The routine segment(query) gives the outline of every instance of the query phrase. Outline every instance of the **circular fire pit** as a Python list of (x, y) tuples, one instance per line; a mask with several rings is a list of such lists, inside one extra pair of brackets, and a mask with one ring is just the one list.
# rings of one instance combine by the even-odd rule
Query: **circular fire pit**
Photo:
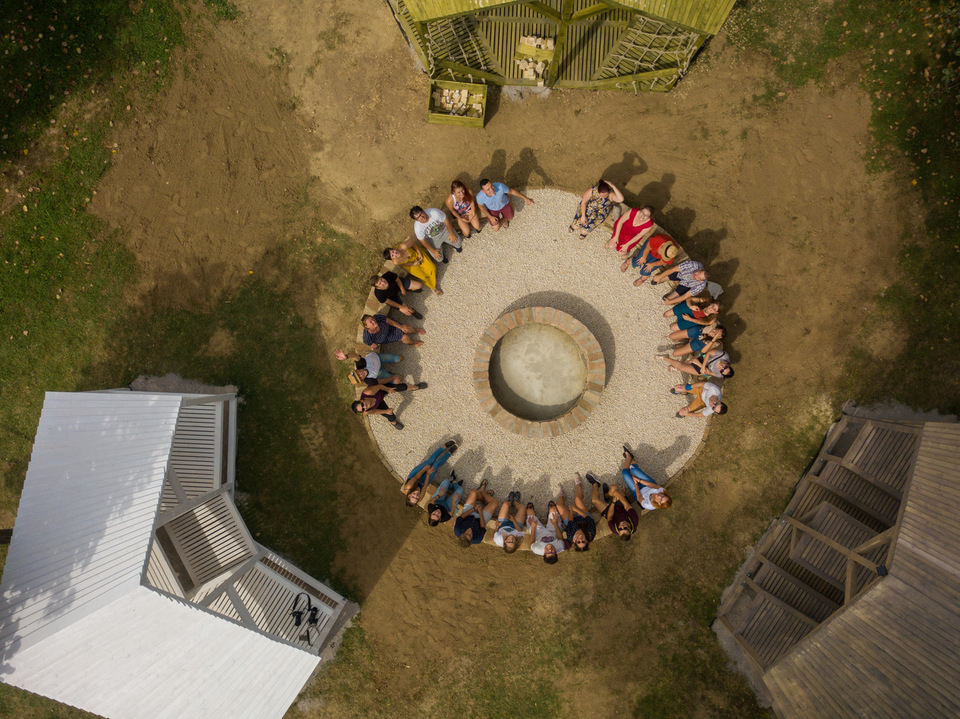
[(475, 353), (473, 371), (475, 389), (482, 408), (503, 428), (520, 435), (535, 438), (556, 437), (581, 425), (598, 404), (605, 382), (605, 362), (599, 343), (585, 326), (567, 313), (548, 307), (531, 307), (505, 314), (484, 331)]

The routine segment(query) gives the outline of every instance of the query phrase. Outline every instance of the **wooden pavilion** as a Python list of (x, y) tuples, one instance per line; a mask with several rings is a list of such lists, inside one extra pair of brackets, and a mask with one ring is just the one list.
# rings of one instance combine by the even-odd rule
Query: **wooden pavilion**
[(761, 696), (780, 717), (915, 717), (960, 716), (960, 521), (960, 424), (944, 422), (890, 422), (845, 416), (831, 431), (784, 513), (775, 520), (724, 595), (714, 627), (730, 653)]
[[(519, 2), (515, 0), (388, 0), (399, 24), (430, 77), (476, 83), (600, 89), (631, 89), (637, 91), (667, 91), (683, 76), (697, 51), (708, 38), (716, 34), (732, 9), (734, 0), (539, 0)], [(516, 62), (526, 58), (544, 62), (543, 72), (535, 77), (525, 77), (523, 67)], [(548, 40), (547, 47), (530, 46), (530, 37)]]

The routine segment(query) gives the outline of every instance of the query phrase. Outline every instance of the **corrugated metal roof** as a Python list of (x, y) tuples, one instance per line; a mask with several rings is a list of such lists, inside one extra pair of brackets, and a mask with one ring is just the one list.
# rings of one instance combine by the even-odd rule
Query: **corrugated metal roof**
[(318, 657), (141, 584), (184, 395), (131, 392), (47, 393), (0, 589), (0, 654), (5, 682), (108, 717), (281, 717), (319, 662)]
[[(609, 3), (612, 7), (622, 6), (710, 35), (716, 34), (735, 4), (735, 0), (617, 0)], [(504, 5), (516, 4), (516, 0), (405, 0), (406, 7), (413, 19), (421, 22), (448, 16), (473, 12)], [(559, 0), (552, 1), (546, 0), (546, 4), (552, 7), (559, 12), (562, 4)], [(581, 9), (580, 5), (592, 5), (593, 2), (576, 4), (575, 10)]]
[(178, 719), (226, 717), (233, 719), (266, 719), (282, 717), (320, 661), (318, 657), (270, 639), (183, 602), (141, 586), (57, 633), (55, 641), (44, 641), (5, 660), (5, 682), (108, 717), (139, 719), (144, 717)]
[(12, 640), (22, 649), (139, 585), (148, 550), (180, 404), (180, 396), (88, 393), (47, 393), (0, 587), (0, 643), (7, 651)]

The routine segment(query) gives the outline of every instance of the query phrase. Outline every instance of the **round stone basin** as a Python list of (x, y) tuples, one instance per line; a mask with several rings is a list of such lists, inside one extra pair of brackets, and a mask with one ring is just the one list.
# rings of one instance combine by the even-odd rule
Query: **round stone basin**
[(587, 363), (576, 341), (566, 332), (552, 325), (531, 322), (512, 329), (501, 338), (492, 352), (490, 362), (490, 385), (494, 396), (503, 408), (520, 418), (538, 422), (553, 420), (563, 415), (577, 403), (586, 388)]
[(474, 358), (474, 385), (482, 408), (502, 427), (515, 433), (536, 438), (555, 437), (582, 424), (598, 404), (605, 382), (605, 363), (600, 345), (587, 327), (567, 313), (548, 307), (531, 307), (505, 314), (483, 333)]

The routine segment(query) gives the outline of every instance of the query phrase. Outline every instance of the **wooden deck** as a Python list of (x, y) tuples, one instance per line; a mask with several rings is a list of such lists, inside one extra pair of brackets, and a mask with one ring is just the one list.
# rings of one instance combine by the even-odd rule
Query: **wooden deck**
[(760, 675), (812, 632), (880, 580), (881, 573), (885, 573), (907, 483), (919, 443), (919, 426), (866, 420), (845, 416), (829, 435), (818, 457), (799, 483), (795, 495), (781, 517), (774, 522), (745, 568), (739, 587), (730, 594), (718, 611), (718, 618), (733, 635), (746, 656)]

